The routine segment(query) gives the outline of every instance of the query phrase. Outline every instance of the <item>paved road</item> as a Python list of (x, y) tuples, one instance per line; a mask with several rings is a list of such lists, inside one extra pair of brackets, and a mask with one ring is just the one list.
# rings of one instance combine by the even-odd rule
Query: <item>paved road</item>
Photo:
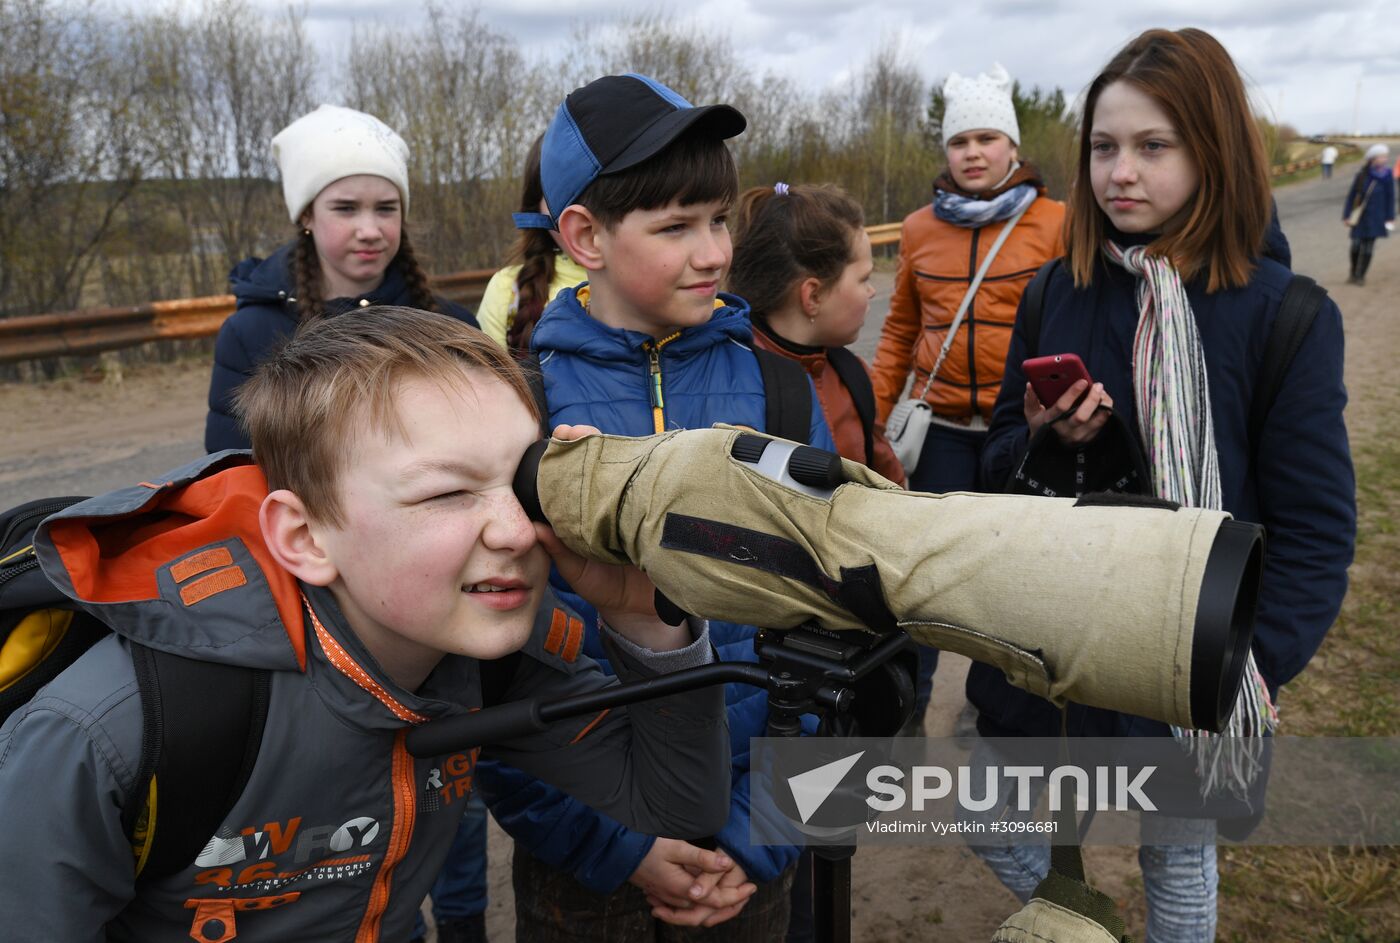
[[(142, 377), (114, 390), (95, 383), (78, 392), (107, 405), (79, 410), (31, 400), (15, 407), (15, 392), (0, 390), (0, 413), (9, 413), (10, 419), (0, 418), (0, 508), (37, 496), (96, 493), (140, 480), (190, 461), (202, 454), (204, 380), (197, 369), (186, 368), (173, 380), (163, 377), (164, 390), (146, 391), (133, 388), (150, 381)], [(1279, 190), (1276, 194), (1282, 223), (1293, 247), (1295, 270), (1318, 278), (1344, 306), (1371, 301), (1362, 290), (1343, 285), (1347, 271), (1345, 231), (1340, 222), (1340, 208), (1356, 164), (1347, 164), (1331, 181), (1312, 180)], [(853, 349), (870, 360), (888, 308), (892, 276), (885, 273), (876, 275), (877, 293), (866, 325)], [(1375, 267), (1386, 268), (1400, 264), (1400, 245), (1378, 245)]]

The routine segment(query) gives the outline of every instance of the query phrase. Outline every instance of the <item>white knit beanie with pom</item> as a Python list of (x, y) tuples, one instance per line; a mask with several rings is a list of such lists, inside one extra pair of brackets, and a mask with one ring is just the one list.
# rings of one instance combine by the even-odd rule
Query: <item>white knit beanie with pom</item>
[(409, 204), (408, 165), (409, 147), (398, 134), (374, 116), (348, 108), (324, 104), (314, 111), (296, 120), (277, 134), (271, 142), (273, 156), (280, 169), (285, 202), (292, 222), (297, 223), (307, 208), (326, 186), (344, 177), (365, 174), (383, 177), (395, 185), (401, 195), (403, 216), (407, 216)]
[(979, 129), (990, 129), (1004, 132), (1015, 144), (1019, 145), (1019, 128), (1011, 95), (1012, 79), (1000, 64), (995, 64), (989, 72), (970, 78), (954, 73), (949, 75), (943, 87), (945, 106), (942, 128), (942, 139), (945, 147), (951, 138), (962, 132)]

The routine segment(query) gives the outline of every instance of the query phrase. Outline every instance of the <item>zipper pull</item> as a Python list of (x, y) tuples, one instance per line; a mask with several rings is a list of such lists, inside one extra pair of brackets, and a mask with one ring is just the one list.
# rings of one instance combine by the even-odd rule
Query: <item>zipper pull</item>
[(661, 372), (658, 349), (654, 344), (648, 347), (649, 369), (649, 379), (648, 383), (650, 403), (653, 408), (659, 409), (664, 408), (664, 404), (661, 389)]
[(649, 400), (652, 409), (654, 432), (658, 434), (665, 431), (664, 406), (664, 400), (662, 392), (662, 378), (659, 357), (659, 345), (653, 342), (647, 347), (649, 360), (648, 383)]

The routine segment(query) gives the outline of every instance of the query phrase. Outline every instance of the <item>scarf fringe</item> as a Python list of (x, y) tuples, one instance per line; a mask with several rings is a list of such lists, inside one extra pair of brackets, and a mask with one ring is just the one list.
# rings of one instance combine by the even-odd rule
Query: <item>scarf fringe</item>
[[(1138, 277), (1137, 294), (1140, 315), (1133, 348), (1133, 376), (1138, 425), (1156, 494), (1184, 506), (1222, 510), (1223, 497), (1205, 364), (1198, 328), (1179, 273), (1169, 260), (1148, 255), (1143, 245), (1125, 249), (1110, 241), (1104, 244), (1105, 256)], [(1224, 730), (1218, 734), (1172, 726), (1173, 737), (1194, 757), (1203, 799), (1227, 792), (1248, 804), (1248, 790), (1262, 772), (1263, 738), (1275, 732), (1279, 718), (1251, 650), (1246, 661), (1245, 678)]]

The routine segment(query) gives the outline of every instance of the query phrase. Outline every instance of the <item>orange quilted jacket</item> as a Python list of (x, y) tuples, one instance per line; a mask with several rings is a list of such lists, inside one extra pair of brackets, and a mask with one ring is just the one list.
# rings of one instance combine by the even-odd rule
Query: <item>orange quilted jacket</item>
[[(895, 286), (873, 366), (878, 416), (881, 423), (904, 392), (912, 365), (914, 382), (910, 396), (922, 390), (960, 303), (985, 256), (1006, 223), (997, 221), (979, 229), (962, 228), (935, 218), (931, 205), (925, 205), (904, 219)], [(1041, 193), (999, 251), (970, 306), (949, 353), (925, 397), (938, 416), (963, 422), (978, 414), (989, 421), (1000, 384), (1020, 296), (1040, 265), (1064, 253), (1062, 230), (1065, 206)]]

